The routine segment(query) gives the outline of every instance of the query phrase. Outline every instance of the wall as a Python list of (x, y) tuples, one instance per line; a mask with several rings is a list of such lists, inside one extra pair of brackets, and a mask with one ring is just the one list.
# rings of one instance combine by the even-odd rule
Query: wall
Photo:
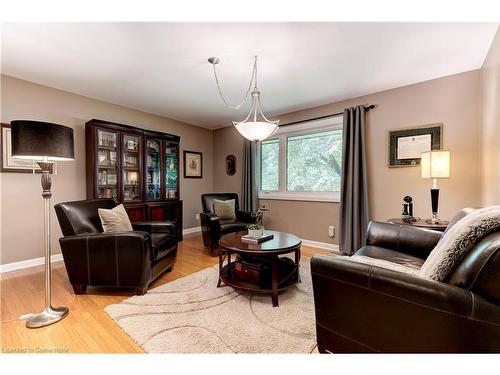
[[(238, 132), (232, 126), (214, 130), (214, 137), (214, 191), (219, 192), (237, 192), (241, 198), (242, 191), (242, 173), (244, 140)], [(234, 175), (230, 176), (226, 174), (226, 157), (231, 154), (236, 155), (236, 172)]]
[(497, 33), (481, 70), (482, 119), (482, 143), (481, 152), (482, 160), (481, 164), (482, 168), (482, 199), (483, 205), (500, 204), (500, 28)]
[[(451, 150), (451, 179), (439, 181), (441, 191), (439, 212), (441, 217), (448, 219), (461, 208), (467, 206), (477, 206), (481, 205), (480, 170), (480, 71), (476, 70), (468, 72), (389, 90), (357, 98), (278, 116), (282, 124), (340, 112), (346, 107), (364, 104), (374, 104), (378, 107), (368, 113), (366, 128), (370, 218), (383, 221), (400, 215), (403, 196), (410, 195), (414, 198), (415, 216), (429, 217), (431, 211), (429, 190), (431, 182), (420, 178), (420, 167), (388, 168), (388, 131), (439, 122), (443, 122), (443, 148)], [(272, 210), (265, 222), (266, 227), (279, 230), (289, 230), (306, 239), (338, 244), (338, 236), (332, 239), (327, 236), (328, 225), (339, 227), (339, 203), (326, 203), (268, 200), (260, 201)], [(224, 146), (230, 143), (234, 154), (242, 155), (234, 150), (234, 142), (238, 136), (235, 130), (228, 128), (214, 131), (214, 142), (220, 155), (226, 154)], [(241, 188), (241, 178), (226, 185), (238, 192)], [(216, 159), (214, 165), (215, 171), (221, 170), (220, 159)], [(217, 191), (225, 186), (218, 183), (216, 178), (213, 185)]]
[[(183, 228), (199, 227), (199, 222), (194, 219), (200, 208), (200, 194), (212, 191), (213, 183), (213, 146), (212, 131), (173, 120), (44, 86), (6, 76), (1, 76), (1, 122), (7, 123), (15, 119), (32, 119), (57, 123), (72, 127), (75, 132), (75, 161), (58, 163), (58, 174), (53, 176), (53, 194), (52, 205), (62, 201), (85, 199), (86, 195), (85, 180), (85, 142), (84, 125), (89, 119), (96, 118), (179, 135), (181, 139), (181, 156), (183, 149), (199, 151), (203, 153), (203, 179), (180, 179), (180, 191), (184, 206), (184, 217)], [(1, 264), (9, 263), (43, 256), (43, 206), (39, 175), (16, 173), (1, 173), (1, 243), (2, 249)], [(52, 211), (53, 237), (52, 241), (54, 253), (60, 252), (58, 241), (61, 234), (55, 215)]]

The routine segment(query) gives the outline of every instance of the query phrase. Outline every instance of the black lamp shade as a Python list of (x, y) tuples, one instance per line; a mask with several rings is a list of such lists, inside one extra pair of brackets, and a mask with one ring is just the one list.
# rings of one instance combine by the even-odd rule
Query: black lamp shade
[(45, 158), (48, 160), (74, 160), (74, 142), (73, 129), (65, 126), (49, 123), (36, 121), (22, 120), (16, 120), (11, 122), (11, 130), (12, 152), (13, 157), (38, 160)]

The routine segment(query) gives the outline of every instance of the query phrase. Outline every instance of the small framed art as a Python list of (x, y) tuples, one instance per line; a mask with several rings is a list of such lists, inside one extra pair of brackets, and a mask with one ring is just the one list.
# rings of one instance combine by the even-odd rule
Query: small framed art
[(202, 153), (200, 152), (191, 151), (183, 150), (184, 174), (184, 178), (202, 178)]

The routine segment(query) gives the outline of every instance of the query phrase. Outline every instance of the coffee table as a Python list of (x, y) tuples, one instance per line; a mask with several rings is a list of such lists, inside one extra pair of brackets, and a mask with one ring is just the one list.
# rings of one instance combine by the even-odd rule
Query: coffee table
[[(300, 281), (299, 268), (301, 240), (296, 236), (292, 234), (276, 231), (270, 231), (266, 230), (264, 234), (273, 234), (275, 238), (258, 244), (254, 244), (242, 241), (240, 238), (248, 232), (244, 231), (236, 232), (222, 236), (219, 241), (219, 277), (217, 287), (221, 287), (221, 282), (236, 289), (260, 293), (269, 293), (272, 297), (272, 303), (274, 307), (279, 306), (278, 299), (278, 293), (284, 290)], [(254, 257), (261, 258), (269, 262), (271, 267), (271, 278), (270, 287), (266, 286), (262, 287), (247, 281), (234, 278), (234, 269), (236, 262), (230, 259), (233, 254), (243, 257)], [(278, 256), (289, 253), (294, 253), (294, 262), (290, 268), (290, 261), (286, 262)], [(287, 262), (287, 267), (282, 266)], [(223, 264), (227, 258), (227, 264)]]

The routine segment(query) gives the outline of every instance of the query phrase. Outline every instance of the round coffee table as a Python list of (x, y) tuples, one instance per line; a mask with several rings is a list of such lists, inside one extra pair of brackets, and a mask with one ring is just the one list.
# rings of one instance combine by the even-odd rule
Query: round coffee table
[[(242, 241), (241, 237), (248, 233), (245, 231), (237, 232), (225, 235), (221, 237), (219, 243), (220, 247), (219, 252), (219, 278), (217, 287), (221, 287), (221, 282), (236, 289), (260, 293), (269, 293), (272, 297), (272, 302), (274, 307), (278, 307), (278, 293), (295, 284), (300, 281), (299, 268), (301, 240), (297, 236), (287, 233), (266, 230), (264, 234), (273, 234), (274, 238), (257, 244)], [(235, 265), (239, 262), (230, 260), (232, 253), (244, 258), (247, 257), (261, 259), (269, 264), (271, 269), (271, 278), (270, 283), (264, 283), (264, 285), (257, 285), (249, 281), (238, 279), (234, 277)], [(279, 255), (287, 254), (294, 253), (294, 260), (280, 258)], [(227, 258), (227, 265), (223, 264)]]

